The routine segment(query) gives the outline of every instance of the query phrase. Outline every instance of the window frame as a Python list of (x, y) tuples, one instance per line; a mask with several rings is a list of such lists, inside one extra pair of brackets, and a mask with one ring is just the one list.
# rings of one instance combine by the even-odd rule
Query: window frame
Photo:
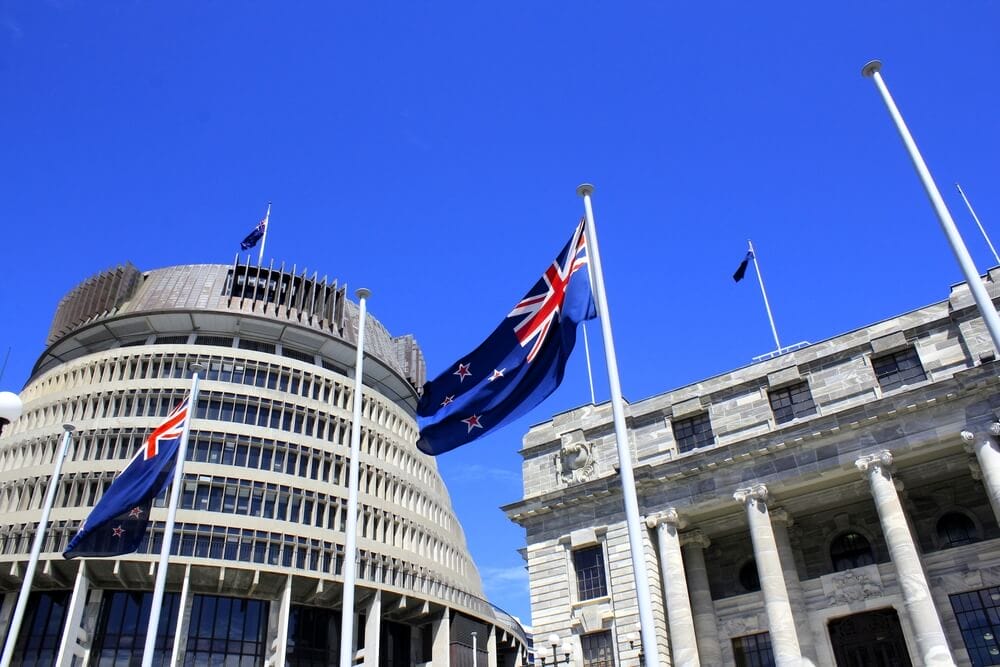
[[(918, 384), (927, 380), (927, 374), (915, 345), (911, 345), (891, 351), (872, 355), (870, 359), (871, 366), (877, 382), (883, 392), (888, 392), (908, 386)], [(915, 365), (902, 370), (899, 363), (916, 361)], [(883, 364), (891, 359), (893, 368), (889, 371)], [(919, 376), (911, 372), (913, 368), (919, 369)], [(883, 365), (880, 371), (879, 365)]]
[[(575, 597), (576, 602), (584, 602), (605, 598), (609, 597), (609, 590), (607, 562), (603, 541), (595, 544), (581, 545), (570, 550), (570, 562), (572, 567)], [(596, 569), (597, 565), (586, 565), (582, 572), (577, 557), (586, 552), (594, 552), (599, 558), (600, 576), (588, 576), (586, 571)], [(590, 585), (585, 587), (584, 582), (599, 582), (599, 586)]]
[[(716, 437), (712, 428), (710, 412), (706, 410), (690, 416), (677, 419), (672, 417), (671, 422), (672, 433), (679, 453), (685, 453), (699, 449), (714, 446), (716, 442)], [(682, 435), (680, 431), (690, 430), (690, 433)], [(698, 428), (704, 425), (708, 428)]]
[[(768, 399), (776, 424), (785, 424), (804, 417), (817, 415), (817, 408), (811, 393), (811, 389), (808, 380), (804, 379), (799, 381), (768, 389)], [(787, 402), (787, 404), (776, 405), (776, 401)], [(804, 395), (806, 399), (800, 399)]]

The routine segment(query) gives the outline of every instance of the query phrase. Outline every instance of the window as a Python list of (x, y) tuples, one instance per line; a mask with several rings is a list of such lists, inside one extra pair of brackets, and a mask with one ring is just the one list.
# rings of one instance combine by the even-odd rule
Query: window
[(737, 667), (770, 667), (775, 665), (771, 644), (768, 632), (733, 638), (732, 641), (735, 663)]
[(581, 635), (581, 642), (584, 667), (614, 667), (614, 661), (612, 653), (612, 648), (611, 635), (610, 631)]
[(952, 594), (950, 599), (971, 663), (975, 667), (1000, 664), (1000, 587), (992, 587), (966, 593)]
[(54, 664), (60, 641), (69, 599), (69, 591), (55, 591), (51, 592), (31, 592), (13, 656), (13, 664), (31, 667)]
[(226, 347), (232, 347), (233, 345), (234, 339), (230, 337), (211, 335), (197, 335), (195, 341), (195, 345), (208, 345)]
[(340, 615), (337, 611), (311, 607), (292, 605), (289, 621), (288, 643), (286, 657), (288, 663), (300, 667), (327, 667), (325, 666), (339, 663), (339, 645), (338, 634), (340, 626)]
[[(153, 593), (129, 591), (106, 591), (102, 597), (95, 640), (96, 664), (105, 665), (127, 664), (136, 649), (144, 644), (152, 603)], [(154, 651), (153, 665), (169, 665), (180, 596), (176, 593), (165, 593), (161, 609)]]
[(962, 512), (948, 512), (938, 520), (936, 529), (939, 542), (942, 548), (947, 548), (959, 546), (979, 541), (978, 533), (972, 519)]
[(873, 550), (868, 540), (857, 532), (845, 532), (831, 542), (830, 553), (834, 571), (841, 571), (872, 564), (875, 562)]
[(714, 444), (714, 438), (708, 413), (706, 412), (690, 418), (673, 421), (672, 428), (679, 452), (684, 452)]
[(741, 586), (748, 592), (755, 592), (761, 589), (758, 570), (757, 569), (755, 559), (751, 559), (741, 567), (738, 575)]
[(576, 573), (578, 599), (582, 601), (607, 596), (607, 591), (603, 551), (601, 545), (578, 549), (573, 551), (573, 560)]
[(185, 659), (187, 664), (209, 664), (262, 665), (265, 655), (265, 651), (269, 605), (268, 601), (241, 599), (195, 594), (192, 607)]
[(780, 424), (802, 417), (815, 414), (815, 405), (812, 398), (807, 381), (802, 381), (791, 385), (771, 390), (768, 393), (770, 403), (776, 422)]
[(926, 377), (915, 348), (911, 347), (907, 349), (872, 358), (872, 365), (879, 383), (883, 391), (889, 391), (905, 385), (923, 381)]

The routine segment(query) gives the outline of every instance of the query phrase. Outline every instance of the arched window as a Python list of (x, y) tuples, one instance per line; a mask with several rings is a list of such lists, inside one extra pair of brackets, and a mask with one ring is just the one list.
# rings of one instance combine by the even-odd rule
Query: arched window
[(741, 568), (739, 572), (739, 581), (742, 587), (748, 592), (755, 592), (760, 590), (759, 574), (754, 559), (749, 559)]
[(937, 534), (941, 548), (948, 548), (971, 543), (980, 540), (974, 523), (970, 517), (960, 512), (949, 512), (940, 517), (937, 523)]
[(833, 540), (830, 549), (830, 554), (835, 572), (873, 564), (875, 560), (873, 550), (868, 540), (858, 532), (845, 532)]

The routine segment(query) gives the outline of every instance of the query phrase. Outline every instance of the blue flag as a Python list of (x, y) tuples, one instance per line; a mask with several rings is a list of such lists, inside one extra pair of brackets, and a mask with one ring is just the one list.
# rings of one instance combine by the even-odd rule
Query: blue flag
[(570, 241), (540, 279), (482, 344), (425, 385), (417, 410), (420, 432), (417, 447), (426, 454), (437, 455), (465, 444), (521, 416), (537, 405), (556, 389), (562, 380), (566, 362), (575, 344), (577, 323), (596, 316), (587, 267), (587, 254), (584, 225), (581, 220)]
[(168, 416), (165, 422), (153, 431), (122, 473), (117, 476), (71, 540), (63, 554), (66, 559), (83, 556), (113, 556), (136, 551), (142, 542), (149, 520), (149, 512), (154, 498), (166, 487), (172, 476), (176, 457), (188, 412), (189, 401), (185, 399)]
[(244, 239), (240, 244), (241, 250), (247, 250), (254, 247), (264, 235), (267, 223), (267, 219), (265, 216), (257, 225)]

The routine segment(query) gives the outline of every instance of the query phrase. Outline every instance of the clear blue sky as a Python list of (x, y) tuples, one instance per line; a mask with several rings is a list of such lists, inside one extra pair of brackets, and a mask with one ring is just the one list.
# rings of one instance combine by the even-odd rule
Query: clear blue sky
[[(874, 85), (858, 73), (867, 59), (882, 58), (887, 80), (982, 271), (995, 263), (952, 185), (961, 182), (984, 223), (1000, 242), (1000, 38), (1000, 4), (993, 2), (684, 3), (666, 2), (361, 3), (0, 1), (0, 181), (5, 245), (0, 352), (13, 348), (1, 387), (20, 390), (42, 348), (52, 313), (61, 295), (90, 274), (129, 260), (142, 270), (183, 263), (229, 262), (270, 199), (274, 203), (267, 255), (374, 291), (369, 308), (394, 334), (414, 333), (434, 375), (490, 332), (563, 246), (583, 208), (574, 188), (585, 180), (597, 185), (594, 200), (625, 397), (641, 398), (743, 365), (774, 347), (755, 279), (735, 286), (730, 277), (753, 238), (783, 343), (821, 339), (942, 299), (961, 275)], [(589, 400), (582, 354), (577, 354), (562, 388), (521, 423), (438, 459), (491, 599), (527, 621), (531, 615), (520, 555), (524, 535), (497, 507), (521, 498), (519, 442), (530, 424)], [(607, 399), (606, 380), (599, 379), (598, 399)]]

